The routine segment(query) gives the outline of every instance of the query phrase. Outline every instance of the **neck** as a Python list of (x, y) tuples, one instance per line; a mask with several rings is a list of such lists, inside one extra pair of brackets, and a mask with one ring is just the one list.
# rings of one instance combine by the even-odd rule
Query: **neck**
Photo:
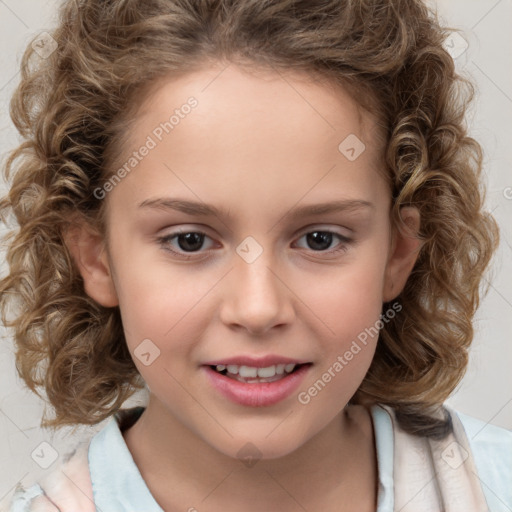
[(151, 395), (148, 406), (138, 421), (123, 433), (127, 445), (152, 495), (164, 510), (226, 510), (243, 510), (247, 512), (267, 510), (293, 511), (302, 507), (307, 510), (375, 510), (377, 474), (372, 424), (368, 411), (361, 406), (348, 406), (325, 428), (296, 450), (285, 456), (274, 459), (249, 459), (245, 461), (225, 455), (214, 448), (180, 422)]

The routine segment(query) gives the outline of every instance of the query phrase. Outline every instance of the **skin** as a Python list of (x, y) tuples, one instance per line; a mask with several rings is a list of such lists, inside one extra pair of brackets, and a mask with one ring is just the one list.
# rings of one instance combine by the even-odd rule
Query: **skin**
[[(343, 90), (298, 73), (248, 72), (235, 65), (216, 65), (159, 82), (142, 103), (123, 151), (126, 159), (168, 115), (194, 95), (199, 104), (103, 199), (107, 202), (107, 240), (83, 223), (70, 232), (66, 241), (82, 273), (86, 292), (102, 306), (119, 306), (131, 355), (144, 339), (151, 339), (161, 354), (147, 367), (134, 355), (134, 362), (151, 390), (147, 409), (137, 423), (122, 434), (153, 496), (166, 511), (195, 509), (201, 511), (322, 510), (376, 510), (377, 474), (374, 438), (370, 416), (363, 406), (345, 406), (362, 382), (374, 355), (377, 337), (369, 338), (366, 346), (306, 405), (299, 403), (296, 392), (276, 405), (258, 408), (234, 404), (212, 388), (199, 365), (207, 361), (233, 356), (275, 354), (313, 362), (306, 380), (298, 391), (305, 391), (347, 351), (359, 334), (379, 321), (383, 303), (399, 295), (415, 263), (419, 248), (419, 213), (414, 207), (401, 209), (409, 231), (392, 230), (389, 218), (391, 194), (380, 168), (383, 149), (376, 121)], [(200, 201), (228, 209), (232, 217), (190, 215), (168, 209), (138, 207), (142, 201), (165, 197)], [(373, 206), (293, 219), (288, 213), (302, 205), (352, 199), (370, 202)], [(177, 237), (162, 244), (156, 238), (178, 231), (207, 233), (200, 249), (186, 253), (187, 243)], [(367, 147), (355, 161), (349, 161), (337, 148), (349, 134), (355, 134)], [(250, 264), (240, 257), (235, 250), (248, 235), (254, 238), (264, 251)], [(248, 441), (258, 448), (260, 459), (251, 468), (241, 463), (236, 454)], [(327, 230), (348, 238), (348, 243), (334, 236), (318, 248), (304, 235)], [(182, 253), (182, 257), (169, 253), (168, 247)]]

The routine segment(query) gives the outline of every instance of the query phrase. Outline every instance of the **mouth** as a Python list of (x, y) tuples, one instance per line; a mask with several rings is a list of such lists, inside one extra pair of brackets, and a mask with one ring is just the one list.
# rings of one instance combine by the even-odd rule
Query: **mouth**
[(228, 378), (244, 383), (248, 384), (269, 383), (278, 381), (285, 378), (307, 365), (311, 365), (313, 363), (279, 363), (281, 364), (271, 365), (264, 367), (260, 367), (244, 365), (229, 364), (207, 365), (214, 371)]
[(284, 358), (268, 357), (259, 359), (239, 357), (221, 361), (211, 361), (205, 364), (201, 365), (211, 386), (224, 397), (237, 404), (252, 407), (261, 407), (274, 405), (290, 397), (297, 389), (308, 375), (312, 362), (302, 362)]

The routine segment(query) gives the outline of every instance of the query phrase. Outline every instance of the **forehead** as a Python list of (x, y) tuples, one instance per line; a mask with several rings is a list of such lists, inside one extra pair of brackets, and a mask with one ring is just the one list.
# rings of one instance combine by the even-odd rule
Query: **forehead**
[(346, 90), (329, 82), (302, 72), (276, 71), (266, 69), (248, 70), (233, 64), (211, 66), (177, 76), (162, 77), (149, 88), (127, 133), (127, 142), (116, 165), (121, 166), (133, 152), (151, 140), (151, 149), (126, 179), (134, 185), (131, 191), (144, 200), (164, 190), (180, 188), (190, 196), (192, 191), (223, 200), (222, 191), (236, 192), (236, 198), (247, 198), (251, 202), (281, 197), (286, 193), (291, 202), (319, 185), (335, 190), (343, 186), (345, 195), (355, 197), (365, 188), (371, 188), (382, 171), (382, 146), (376, 119), (359, 105)]
[(261, 67), (252, 68), (231, 63), (216, 62), (195, 70), (161, 77), (146, 86), (138, 100), (139, 107), (136, 118), (140, 127), (147, 121), (154, 120), (154, 114), (158, 112), (160, 118), (180, 107), (192, 95), (198, 100), (201, 109), (195, 109), (195, 127), (214, 125), (235, 126), (238, 119), (249, 116), (255, 123), (262, 122), (287, 126), (289, 132), (301, 120), (321, 135), (328, 127), (333, 132), (351, 129), (362, 133), (363, 129), (369, 131), (368, 136), (378, 137), (378, 119), (360, 105), (370, 103), (362, 97), (360, 103), (354, 96), (355, 88), (351, 87), (353, 94), (349, 94), (347, 89), (318, 73), (301, 71), (272, 69)]

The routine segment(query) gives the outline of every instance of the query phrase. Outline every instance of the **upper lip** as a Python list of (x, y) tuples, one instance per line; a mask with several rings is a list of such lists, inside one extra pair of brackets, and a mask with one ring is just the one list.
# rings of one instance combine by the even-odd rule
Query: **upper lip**
[(256, 357), (243, 355), (239, 356), (234, 356), (227, 358), (222, 358), (202, 363), (205, 365), (211, 366), (224, 365), (233, 365), (254, 367), (259, 368), (263, 368), (279, 364), (288, 364), (292, 363), (299, 364), (305, 364), (311, 361), (302, 360), (276, 355), (268, 355), (260, 357)]

